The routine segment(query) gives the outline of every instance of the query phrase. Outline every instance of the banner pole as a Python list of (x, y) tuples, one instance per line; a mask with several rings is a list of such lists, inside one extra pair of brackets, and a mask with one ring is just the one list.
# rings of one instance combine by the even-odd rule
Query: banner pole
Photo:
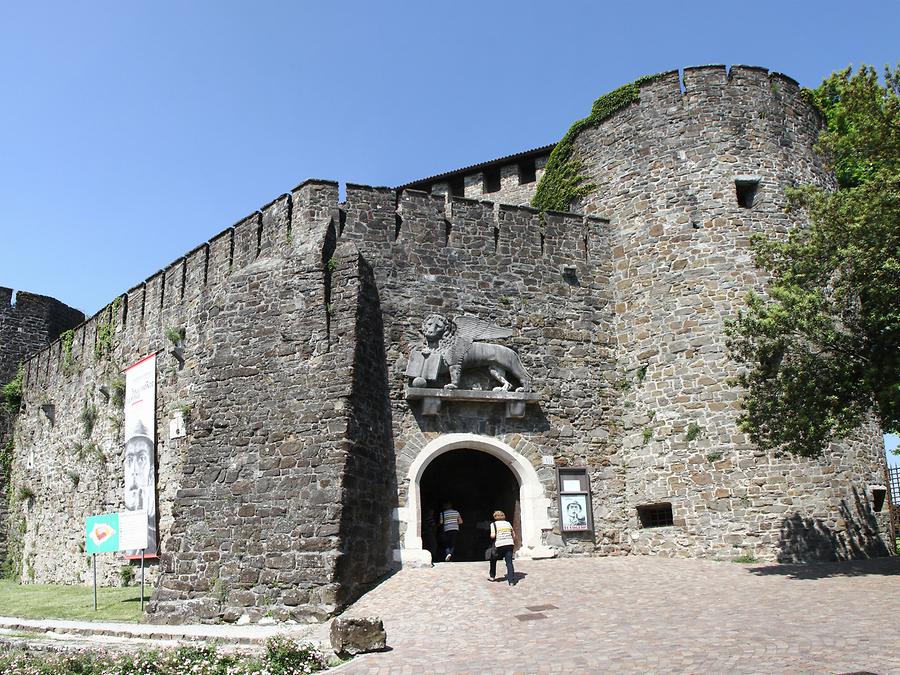
[(144, 610), (144, 559), (145, 549), (141, 549), (141, 572), (140, 607), (142, 614)]
[(93, 605), (94, 611), (97, 611), (97, 580), (96, 557), (96, 553), (92, 554), (93, 562)]

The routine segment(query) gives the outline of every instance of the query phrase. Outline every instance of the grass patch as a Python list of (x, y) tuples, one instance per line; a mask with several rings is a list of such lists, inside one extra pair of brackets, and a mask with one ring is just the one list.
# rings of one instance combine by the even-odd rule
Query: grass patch
[(732, 562), (736, 563), (745, 564), (752, 564), (758, 562), (758, 561), (753, 555), (749, 554), (744, 554), (734, 558), (733, 557)]
[[(0, 582), (0, 615), (34, 619), (58, 619), (137, 622), (141, 619), (140, 602), (140, 587), (114, 588), (98, 588), (98, 611), (93, 610), (93, 586), (77, 586), (30, 584), (20, 584), (3, 578)], [(145, 589), (145, 600), (149, 600), (150, 586)]]

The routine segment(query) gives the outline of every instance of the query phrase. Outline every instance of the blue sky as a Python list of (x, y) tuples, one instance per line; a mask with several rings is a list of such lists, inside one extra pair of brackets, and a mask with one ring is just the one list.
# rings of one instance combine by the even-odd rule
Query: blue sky
[(597, 2), (334, 2), (159, 2), (9, 2), (0, 4), (0, 159), (0, 285), (51, 295), (90, 314), (199, 243), (309, 177), (392, 186), (451, 169), (554, 142), (603, 93), (643, 74), (709, 63), (761, 65), (790, 75), (806, 86), (815, 86), (829, 73), (853, 63), (896, 63), (900, 18), (896, 0), (881, 2)]

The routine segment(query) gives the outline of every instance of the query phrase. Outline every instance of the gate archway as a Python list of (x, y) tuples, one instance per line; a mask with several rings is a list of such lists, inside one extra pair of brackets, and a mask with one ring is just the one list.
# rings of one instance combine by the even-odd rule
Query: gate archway
[(422, 506), (421, 481), (427, 469), (436, 458), (455, 450), (474, 450), (489, 454), (504, 464), (511, 472), (518, 484), (519, 525), (521, 545), (517, 553), (519, 558), (534, 558), (553, 557), (556, 551), (542, 544), (542, 532), (551, 528), (548, 512), (550, 501), (545, 495), (543, 487), (531, 462), (508, 445), (494, 438), (473, 434), (445, 434), (429, 442), (419, 453), (408, 470), (408, 491), (405, 508), (398, 511), (399, 519), (406, 525), (401, 548), (396, 557), (404, 564), (426, 564), (431, 562), (431, 554), (423, 549), (422, 532)]

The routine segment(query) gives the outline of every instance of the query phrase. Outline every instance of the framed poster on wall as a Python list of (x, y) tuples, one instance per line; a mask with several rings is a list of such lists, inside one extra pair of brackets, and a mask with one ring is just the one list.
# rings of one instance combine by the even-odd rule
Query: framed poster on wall
[(562, 533), (572, 533), (592, 531), (593, 528), (589, 481), (586, 468), (558, 468), (560, 528)]

